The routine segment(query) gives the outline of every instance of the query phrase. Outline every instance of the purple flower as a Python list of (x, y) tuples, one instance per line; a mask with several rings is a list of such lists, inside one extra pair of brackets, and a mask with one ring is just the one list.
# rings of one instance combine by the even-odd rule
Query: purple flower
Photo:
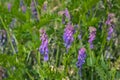
[(71, 18), (69, 17), (71, 17), (67, 8), (63, 11), (60, 11), (59, 14), (62, 14), (62, 24), (65, 24), (66, 23), (66, 19), (68, 19), (68, 23), (69, 22)]
[(90, 34), (88, 42), (90, 43), (90, 47), (92, 50), (93, 46), (93, 42), (96, 36), (96, 28), (93, 27), (89, 27)]
[(82, 66), (85, 62), (86, 54), (85, 48), (81, 48), (79, 51), (78, 56), (78, 60), (76, 64), (80, 71), (79, 72), (81, 77), (81, 72)]
[(112, 26), (108, 28), (108, 33), (107, 40), (110, 40), (112, 36), (113, 31), (113, 27)]
[(9, 13), (11, 10), (11, 3), (9, 3), (7, 4), (8, 8)]
[(73, 26), (69, 23), (66, 25), (66, 29), (65, 27), (63, 38), (65, 46), (67, 49), (67, 51), (70, 47), (74, 39), (73, 37), (74, 31), (74, 30)]
[(79, 51), (78, 56), (77, 67), (81, 69), (83, 64), (85, 63), (86, 53), (85, 48), (81, 48)]
[(20, 6), (23, 13), (27, 12), (26, 11), (26, 7), (23, 2), (23, 0), (20, 1)]
[(42, 42), (41, 41), (41, 46), (39, 48), (40, 53), (44, 55), (44, 61), (48, 61), (49, 56), (48, 58), (48, 51), (49, 53), (48, 48), (48, 38), (44, 29), (41, 29), (40, 31), (41, 37), (42, 38), (40, 38)]
[(115, 14), (111, 13), (107, 15), (109, 16), (108, 17), (106, 23), (107, 24), (109, 28), (108, 29), (108, 33), (107, 40), (110, 40), (112, 36), (114, 24), (115, 16)]
[(34, 0), (32, 0), (31, 5), (31, 9), (32, 15), (38, 22), (38, 18), (37, 9), (36, 9)]
[(47, 1), (45, 1), (43, 5), (43, 10), (46, 11), (47, 9)]
[(13, 18), (11, 22), (10, 23), (9, 27), (12, 29), (14, 28), (17, 21), (16, 18)]
[(66, 8), (64, 12), (64, 13), (66, 17), (66, 19), (67, 17), (69, 21), (70, 19), (70, 15), (68, 9)]
[(6, 43), (7, 39), (7, 34), (5, 30), (0, 30), (0, 46), (2, 46)]
[(111, 13), (110, 14), (109, 12), (108, 17), (106, 21), (106, 24), (109, 25), (110, 25), (114, 22), (115, 14)]
[(79, 34), (78, 37), (79, 40), (83, 39), (82, 38), (82, 34)]

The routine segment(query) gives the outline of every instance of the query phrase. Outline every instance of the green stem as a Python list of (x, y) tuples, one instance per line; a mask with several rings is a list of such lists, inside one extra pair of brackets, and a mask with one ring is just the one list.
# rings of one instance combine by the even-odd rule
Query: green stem
[(34, 80), (34, 78), (30, 75), (28, 71), (26, 71), (27, 74), (31, 80)]
[(93, 67), (91, 70), (91, 80), (93, 80)]
[(6, 31), (10, 45), (11, 45), (13, 53), (15, 54), (16, 53), (11, 40), (9, 33), (9, 31), (6, 26), (1, 16), (0, 17), (0, 18), (4, 28)]
[(37, 56), (38, 64), (40, 67), (40, 53), (36, 53), (39, 54)]
[(56, 68), (59, 64), (58, 65), (59, 61), (59, 47), (57, 48), (57, 52), (56, 63)]

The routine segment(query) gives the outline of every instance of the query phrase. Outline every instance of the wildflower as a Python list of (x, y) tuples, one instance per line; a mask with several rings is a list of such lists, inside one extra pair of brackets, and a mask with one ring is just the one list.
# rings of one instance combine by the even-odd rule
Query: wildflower
[(80, 70), (80, 76), (81, 74), (82, 65), (85, 63), (86, 53), (85, 48), (81, 48), (78, 53), (78, 60), (76, 64), (77, 66)]
[(39, 48), (40, 53), (44, 55), (44, 61), (48, 61), (48, 51), (49, 53), (48, 48), (48, 38), (44, 29), (41, 29), (40, 31), (41, 37), (42, 38), (40, 38), (42, 42), (40, 47)]
[(77, 66), (78, 68), (82, 68), (82, 66), (85, 62), (86, 55), (85, 48), (81, 48), (79, 51), (78, 55), (78, 59)]
[(6, 43), (7, 39), (7, 34), (5, 30), (1, 30), (0, 33), (0, 46), (2, 46)]
[(115, 22), (116, 18), (115, 20), (115, 14), (111, 13), (109, 13), (108, 16), (107, 21), (106, 19), (106, 24), (109, 25), (110, 25)]
[(108, 33), (107, 40), (110, 40), (112, 36), (113, 31), (113, 27), (112, 26), (108, 28)]
[(79, 40), (83, 39), (82, 38), (82, 34), (79, 34), (78, 37)]
[(37, 9), (36, 9), (34, 0), (32, 0), (31, 5), (31, 9), (32, 15), (38, 22), (38, 18)]
[(65, 46), (67, 49), (67, 51), (70, 47), (74, 39), (73, 37), (74, 31), (74, 30), (73, 26), (69, 23), (66, 25), (66, 29), (65, 27), (63, 38)]
[(116, 21), (115, 15), (113, 13), (109, 13), (111, 14), (108, 14), (108, 19), (107, 17), (106, 23), (108, 26), (108, 33), (107, 40), (110, 40), (112, 36), (113, 30), (115, 29), (113, 29), (115, 21)]
[(47, 2), (46, 0), (43, 4), (43, 10), (46, 11), (47, 9)]
[(69, 21), (70, 19), (70, 15), (68, 9), (66, 8), (64, 12), (64, 13), (66, 17), (66, 19), (67, 17)]
[(62, 24), (65, 24), (66, 23), (66, 19), (68, 19), (68, 23), (70, 21), (71, 17), (67, 8), (65, 10), (57, 12), (59, 13), (57, 14), (62, 16)]
[(16, 18), (13, 18), (11, 22), (10, 23), (9, 27), (12, 29), (15, 27), (17, 21)]
[(11, 10), (11, 3), (9, 3), (7, 5), (9, 13)]
[(23, 0), (20, 0), (20, 6), (23, 13), (27, 12), (26, 11), (26, 7), (23, 2)]
[(90, 43), (90, 47), (92, 50), (93, 46), (93, 40), (95, 39), (96, 33), (96, 28), (92, 27), (89, 27), (90, 34), (88, 42)]

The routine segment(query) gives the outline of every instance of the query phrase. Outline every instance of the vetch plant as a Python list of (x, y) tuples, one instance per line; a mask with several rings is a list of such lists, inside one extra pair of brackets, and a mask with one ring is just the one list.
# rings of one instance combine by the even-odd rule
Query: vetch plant
[(114, 30), (113, 27), (114, 29), (115, 18), (115, 14), (111, 13), (110, 14), (109, 12), (108, 17), (106, 21), (106, 25), (108, 25), (108, 33), (107, 40), (110, 40), (112, 36), (112, 34)]
[[(62, 0), (0, 0), (0, 66), (5, 69), (5, 71), (7, 74), (6, 80), (63, 80), (61, 79), (70, 80), (120, 80), (120, 70), (119, 68), (120, 56), (120, 30), (119, 23), (120, 17), (119, 6), (120, 8), (119, 0)], [(101, 4), (105, 8), (101, 8)], [(109, 5), (113, 5), (110, 8)], [(1, 75), (2, 70), (0, 74)]]
[(78, 60), (76, 64), (79, 69), (80, 76), (81, 76), (81, 72), (82, 66), (85, 62), (86, 55), (86, 51), (85, 48), (81, 48), (80, 50), (79, 48), (78, 56)]
[(46, 0), (43, 4), (43, 10), (46, 11), (47, 9), (47, 4), (48, 4)]
[(70, 14), (67, 8), (66, 8), (64, 12), (66, 18), (70, 21), (71, 17), (70, 18)]
[(23, 13), (27, 12), (26, 11), (26, 6), (24, 4), (23, 0), (20, 0), (20, 7)]
[(93, 48), (93, 42), (96, 36), (96, 28), (92, 27), (89, 27), (90, 34), (88, 35), (90, 35), (89, 38), (88, 43), (89, 41), (90, 47), (92, 50)]
[(111, 25), (108, 29), (108, 33), (107, 40), (110, 40), (112, 36), (113, 31), (113, 27)]
[(5, 30), (0, 30), (0, 46), (2, 46), (6, 43), (7, 39), (7, 34)]
[(66, 25), (66, 29), (65, 27), (63, 37), (65, 48), (66, 46), (67, 52), (70, 47), (74, 39), (73, 35), (74, 33), (74, 29), (71, 23), (69, 23)]
[(48, 61), (49, 57), (48, 52), (49, 54), (48, 45), (48, 38), (44, 29), (41, 29), (40, 32), (41, 36), (40, 40), (42, 41), (41, 44), (41, 46), (39, 48), (40, 53), (43, 55), (44, 55), (44, 61)]
[(38, 22), (39, 20), (38, 19), (38, 15), (37, 11), (34, 0), (32, 0), (31, 5), (31, 9), (32, 15)]
[(11, 10), (11, 3), (9, 3), (7, 5), (9, 13)]

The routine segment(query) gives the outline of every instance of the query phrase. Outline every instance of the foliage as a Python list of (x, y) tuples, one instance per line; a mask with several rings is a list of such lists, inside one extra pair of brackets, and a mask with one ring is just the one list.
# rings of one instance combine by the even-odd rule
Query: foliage
[[(120, 0), (46, 0), (47, 4), (47, 10), (43, 9), (44, 4), (45, 0), (23, 0), (26, 7), (26, 13), (22, 12), (20, 5), (20, 1), (23, 1), (21, 0), (0, 0), (0, 31), (3, 30), (7, 31), (6, 32), (7, 38), (6, 42), (2, 47), (0, 44), (0, 65), (5, 71), (5, 75), (4, 80), (119, 80), (120, 78), (120, 51), (119, 53), (120, 47), (120, 29), (119, 25), (120, 18), (119, 13), (120, 15)], [(61, 15), (61, 12), (65, 10), (67, 8), (71, 16), (71, 21), (70, 21), (73, 26), (78, 25), (74, 34), (74, 40), (71, 45), (71, 46), (68, 51), (67, 53), (64, 44), (63, 36), (66, 25), (69, 21), (68, 19), (65, 19), (65, 24), (62, 24), (62, 21), (63, 15)], [(43, 55), (40, 54), (39, 49), (41, 43), (39, 30), (41, 29), (45, 29), (47, 36), (48, 34), (49, 52), (49, 58), (48, 62), (43, 60)], [(109, 13), (114, 13), (116, 18), (115, 22), (115, 26), (113, 34), (113, 36), (109, 42), (107, 39), (108, 27), (105, 23), (107, 19)], [(77, 68), (76, 64), (78, 56), (78, 52), (81, 47), (82, 49), (82, 47), (86, 48), (86, 57), (85, 62), (82, 67), (82, 75), (80, 76), (79, 72), (79, 68)], [(94, 41), (93, 40), (94, 48), (94, 49), (89, 48), (90, 44), (88, 43), (89, 35), (89, 27), (93, 25), (96, 29), (96, 37)], [(30, 8), (31, 4), (32, 1), (36, 2), (35, 6), (39, 20), (37, 20), (32, 16), (31, 7)], [(7, 4), (11, 2), (11, 9), (9, 12)], [(82, 34), (82, 38), (80, 40), (78, 37), (79, 34)], [(15, 42), (12, 41), (12, 37), (14, 38)], [(0, 77), (1, 79), (1, 74)]]

